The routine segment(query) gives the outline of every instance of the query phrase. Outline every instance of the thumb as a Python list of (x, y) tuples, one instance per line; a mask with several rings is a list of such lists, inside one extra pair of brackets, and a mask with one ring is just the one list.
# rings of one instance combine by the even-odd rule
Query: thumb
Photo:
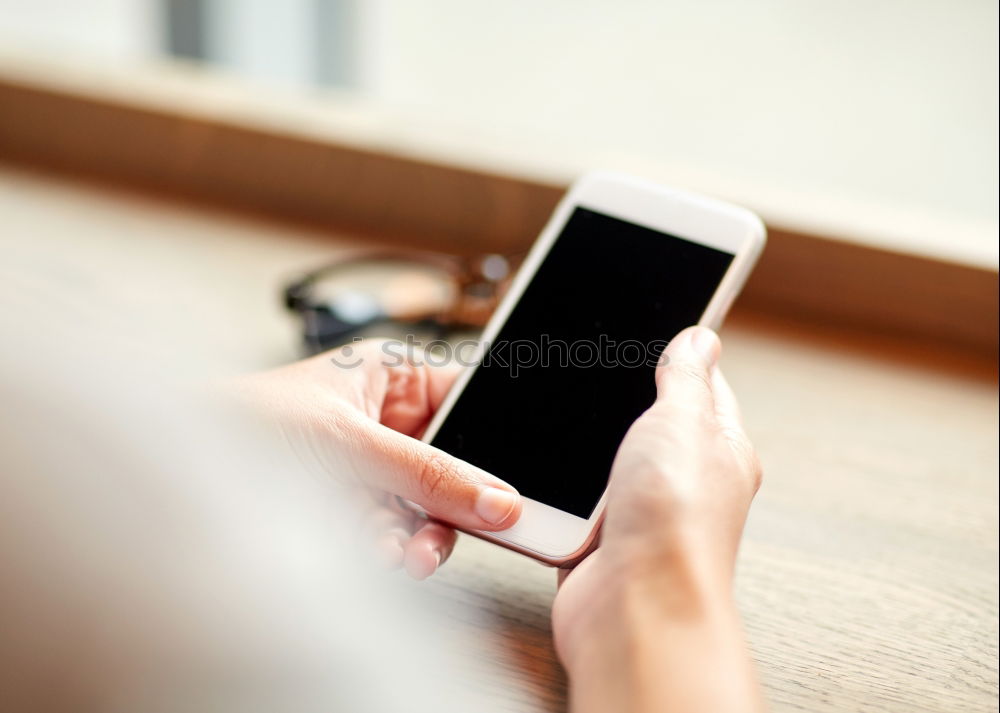
[(706, 327), (694, 326), (681, 331), (667, 346), (656, 369), (657, 404), (684, 405), (691, 409), (714, 411), (714, 400), (712, 374), (721, 350), (721, 345), (716, 333)]
[[(509, 527), (518, 519), (521, 509), (520, 497), (515, 489), (501, 480), (436, 448), (368, 419), (358, 418), (336, 426), (350, 431), (326, 442), (346, 443), (349, 470), (365, 484), (416, 503), (434, 517), (466, 529), (497, 530)], [(334, 459), (342, 454), (331, 454)]]

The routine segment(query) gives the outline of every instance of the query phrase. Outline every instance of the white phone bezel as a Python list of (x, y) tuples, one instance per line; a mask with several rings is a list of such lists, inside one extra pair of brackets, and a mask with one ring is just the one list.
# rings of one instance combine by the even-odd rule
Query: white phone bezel
[[(588, 173), (575, 183), (560, 202), (528, 254), (503, 299), (483, 331), (474, 359), (478, 366), (484, 355), (485, 345), (493, 342), (576, 207), (582, 207), (671, 235), (732, 253), (734, 258), (698, 323), (717, 329), (745, 282), (764, 246), (766, 233), (762, 221), (750, 211), (724, 202), (667, 188), (631, 177), (608, 173)], [(585, 555), (593, 543), (602, 519), (607, 495), (605, 491), (589, 519), (584, 519), (535, 500), (523, 498), (523, 511), (517, 523), (503, 531), (470, 531), (475, 535), (518, 551), (552, 565), (566, 565)], [(431, 442), (478, 367), (474, 366), (463, 371), (431, 421), (423, 437), (424, 442)]]

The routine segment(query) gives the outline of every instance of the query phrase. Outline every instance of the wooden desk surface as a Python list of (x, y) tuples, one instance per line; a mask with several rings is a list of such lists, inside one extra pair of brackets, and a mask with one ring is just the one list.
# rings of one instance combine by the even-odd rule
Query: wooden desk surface
[[(724, 329), (724, 367), (743, 404), (748, 428), (765, 464), (765, 482), (752, 511), (739, 566), (738, 598), (773, 710), (997, 711), (998, 567), (998, 406), (995, 364), (950, 352), (945, 345), (911, 345), (737, 313)], [(276, 296), (281, 280), (344, 249), (308, 231), (158, 201), (0, 166), (0, 239), (5, 254), (34, 263), (86, 299), (87, 309), (112, 308), (146, 321), (190, 321), (193, 336), (214, 341), (238, 369), (262, 367), (295, 358), (295, 327), (282, 312)], [(565, 680), (552, 652), (547, 613), (554, 590), (554, 572), (509, 552), (463, 536), (452, 560), (426, 588), (456, 629), (478, 632), (467, 664), (484, 676), (502, 711), (563, 711)]]

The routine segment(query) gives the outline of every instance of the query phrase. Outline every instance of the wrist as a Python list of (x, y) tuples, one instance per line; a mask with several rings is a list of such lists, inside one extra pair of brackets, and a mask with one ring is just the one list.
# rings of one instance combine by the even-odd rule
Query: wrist
[(659, 597), (646, 588), (625, 587), (627, 591), (615, 597), (617, 606), (606, 611), (581, 641), (584, 645), (566, 662), (570, 683), (571, 710), (575, 713), (596, 713), (610, 710), (649, 711), (677, 710), (696, 711), (702, 710), (755, 712), (763, 710), (762, 698), (746, 648), (738, 613), (730, 596), (712, 591), (691, 591)]
[[(642, 711), (681, 710), (760, 711), (760, 696), (744, 642), (740, 620), (727, 578), (721, 578), (696, 562), (681, 567), (660, 565), (656, 568), (632, 562), (628, 569), (616, 573), (609, 569), (608, 587), (563, 643), (561, 654), (570, 680), (571, 709), (576, 713), (616, 710)], [(677, 705), (681, 698), (692, 705)]]
[(621, 557), (613, 552), (605, 552), (606, 585), (600, 597), (593, 599), (586, 616), (575, 622), (571, 637), (559, 648), (570, 676), (576, 676), (578, 670), (591, 668), (597, 659), (597, 665), (629, 666), (632, 658), (652, 640), (658, 640), (665, 629), (679, 625), (688, 626), (729, 619), (736, 613), (731, 590), (731, 573), (722, 571), (707, 553), (691, 549), (665, 556), (647, 551), (641, 556)]

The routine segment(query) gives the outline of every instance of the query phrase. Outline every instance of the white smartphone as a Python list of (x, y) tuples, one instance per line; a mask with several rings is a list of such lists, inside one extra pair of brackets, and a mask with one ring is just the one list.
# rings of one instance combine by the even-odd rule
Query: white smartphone
[(602, 519), (610, 467), (628, 427), (655, 399), (654, 369), (663, 347), (680, 330), (695, 323), (718, 328), (763, 249), (766, 230), (758, 217), (744, 208), (620, 175), (593, 172), (576, 182), (555, 210), (484, 331), (473, 365), (460, 376), (427, 428), (423, 440), (512, 484), (524, 498), (523, 514), (515, 525), (501, 532), (471, 531), (476, 535), (554, 566), (567, 566), (584, 557), (594, 545)]

